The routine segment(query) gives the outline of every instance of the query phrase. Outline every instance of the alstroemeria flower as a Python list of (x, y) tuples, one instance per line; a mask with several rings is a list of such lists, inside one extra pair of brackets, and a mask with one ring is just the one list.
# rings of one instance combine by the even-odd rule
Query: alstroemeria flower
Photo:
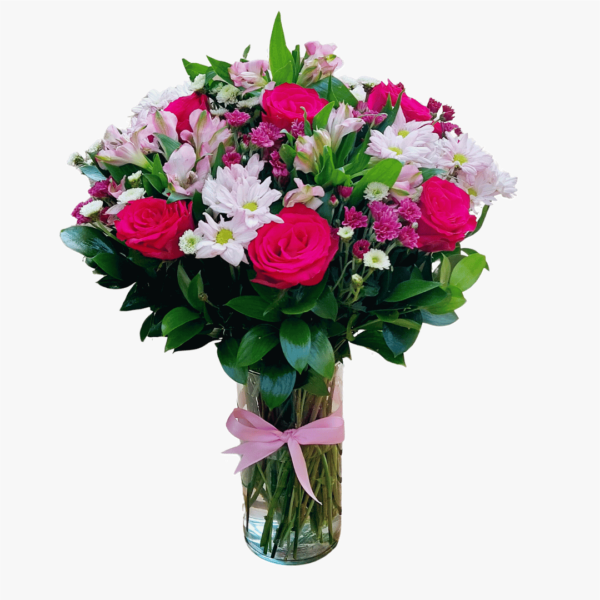
[(416, 164), (403, 165), (403, 166), (397, 180), (389, 190), (390, 194), (395, 200), (399, 202), (405, 197), (414, 195), (418, 187), (423, 183), (423, 177)]
[(103, 142), (104, 148), (96, 155), (96, 159), (102, 163), (117, 166), (121, 166), (127, 164), (133, 164), (142, 168), (151, 169), (151, 165), (145, 155), (143, 146), (147, 147), (147, 134), (144, 133), (144, 129), (140, 129), (133, 131), (130, 135), (120, 132), (115, 126), (110, 126), (106, 131)]
[(337, 47), (335, 44), (321, 44), (318, 42), (314, 41), (304, 44), (309, 55), (304, 63), (297, 82), (299, 85), (306, 86), (331, 75), (339, 68), (343, 65), (343, 61), (333, 53)]
[(182, 131), (181, 138), (185, 141), (191, 143), (195, 149), (197, 158), (210, 157), (211, 165), (216, 161), (216, 152), (221, 142), (227, 147), (231, 141), (231, 131), (227, 128), (226, 123), (217, 117), (211, 118), (208, 111), (199, 109), (194, 111), (190, 115), (190, 124), (193, 131)]
[(305, 173), (312, 173), (318, 171), (318, 162), (323, 153), (326, 146), (331, 146), (331, 137), (328, 131), (324, 130), (316, 130), (312, 136), (301, 136), (297, 138), (296, 143), (297, 154), (294, 160), (294, 168)]
[(201, 192), (205, 182), (210, 172), (210, 158), (207, 156), (197, 161), (195, 152), (193, 148), (190, 144), (185, 143), (173, 153), (163, 168), (169, 182), (169, 187), (174, 191), (180, 194), (188, 196), (193, 196), (196, 191)]
[(245, 89), (246, 93), (262, 88), (268, 83), (264, 73), (269, 69), (269, 63), (265, 60), (253, 60), (245, 63), (238, 61), (234, 62), (229, 68), (229, 73), (234, 85)]
[(331, 136), (331, 144), (334, 152), (338, 149), (343, 137), (353, 132), (359, 131), (364, 124), (363, 120), (359, 118), (353, 117), (353, 108), (346, 104), (340, 103), (339, 108), (332, 110), (328, 119), (327, 128)]
[(294, 181), (297, 185), (297, 189), (289, 191), (285, 196), (283, 202), (284, 207), (287, 208), (294, 206), (296, 204), (303, 204), (314, 210), (318, 209), (323, 203), (321, 199), (319, 199), (325, 195), (324, 189), (320, 186), (305, 185), (301, 179), (295, 177)]
[(174, 140), (178, 141), (179, 137), (177, 131), (177, 119), (176, 115), (168, 111), (157, 111), (148, 117), (147, 131), (148, 135), (156, 133), (165, 135)]

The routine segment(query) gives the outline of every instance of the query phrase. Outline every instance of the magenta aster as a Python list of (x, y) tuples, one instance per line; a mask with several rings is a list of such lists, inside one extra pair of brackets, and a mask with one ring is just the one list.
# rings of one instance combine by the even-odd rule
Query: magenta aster
[(351, 227), (354, 229), (366, 227), (368, 223), (368, 217), (354, 207), (344, 207), (345, 215), (344, 222), (343, 220), (342, 225)]
[(110, 180), (106, 179), (101, 181), (96, 182), (88, 191), (91, 196), (95, 198), (103, 198), (108, 197), (109, 193), (108, 191), (109, 185), (109, 181)]
[(399, 241), (407, 248), (412, 249), (416, 248), (418, 244), (419, 237), (416, 231), (412, 227), (408, 226), (401, 227), (398, 237)]
[(232, 112), (224, 113), (224, 117), (229, 125), (232, 127), (243, 127), (250, 118), (250, 114), (242, 112), (236, 109)]
[(398, 215), (407, 222), (411, 224), (417, 221), (421, 216), (421, 211), (419, 207), (416, 203), (411, 200), (407, 199), (403, 199), (399, 202), (398, 211)]
[(355, 257), (361, 260), (365, 254), (369, 251), (370, 247), (370, 241), (362, 239), (364, 240), (359, 240), (355, 242), (352, 248), (352, 252)]

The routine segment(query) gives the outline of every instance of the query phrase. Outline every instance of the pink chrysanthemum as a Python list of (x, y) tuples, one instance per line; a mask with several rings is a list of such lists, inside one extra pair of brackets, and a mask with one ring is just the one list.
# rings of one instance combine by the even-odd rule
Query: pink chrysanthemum
[(230, 167), (235, 164), (241, 164), (241, 155), (233, 150), (230, 150), (223, 155), (222, 159), (225, 167)]
[(223, 114), (228, 124), (232, 127), (242, 127), (250, 119), (250, 115), (246, 113), (242, 112), (236, 109), (232, 112), (230, 112)]
[(368, 223), (368, 217), (354, 207), (349, 208), (344, 206), (345, 213), (345, 217), (342, 225), (351, 227), (354, 229), (366, 227)]
[(369, 203), (369, 208), (375, 220), (382, 218), (384, 216), (392, 216), (397, 219), (397, 213), (398, 209), (383, 202), (377, 200)]
[(359, 240), (355, 242), (352, 248), (352, 252), (355, 257), (361, 260), (365, 254), (369, 251), (370, 247), (370, 242), (367, 240)]
[(338, 186), (337, 190), (339, 195), (344, 199), (348, 199), (352, 194), (353, 190), (353, 187), (347, 186)]
[(395, 240), (398, 237), (402, 227), (398, 221), (396, 215), (388, 214), (383, 216), (374, 222), (373, 227), (377, 241), (381, 243), (387, 241)]
[(276, 141), (282, 138), (284, 135), (277, 126), (271, 123), (261, 122), (258, 127), (254, 128), (251, 132), (250, 140), (252, 144), (262, 148), (269, 148), (274, 146)]
[(291, 135), (296, 138), (302, 135), (304, 135), (304, 124), (303, 120), (297, 119), (292, 122), (291, 131)]
[(88, 191), (91, 196), (95, 198), (103, 198), (108, 197), (109, 194), (108, 189), (109, 185), (109, 181), (110, 180), (106, 179), (101, 181), (97, 181)]
[(411, 200), (407, 199), (403, 199), (399, 202), (398, 211), (398, 215), (403, 219), (409, 223), (413, 223), (417, 221), (421, 216), (421, 211), (419, 207), (416, 203)]
[(285, 164), (281, 159), (277, 151), (272, 151), (269, 156), (269, 162), (273, 169), (273, 176), (278, 179), (280, 179), (288, 176), (289, 172)]
[(398, 237), (399, 241), (407, 248), (412, 249), (416, 248), (418, 244), (419, 237), (416, 231), (412, 227), (408, 226), (401, 227)]

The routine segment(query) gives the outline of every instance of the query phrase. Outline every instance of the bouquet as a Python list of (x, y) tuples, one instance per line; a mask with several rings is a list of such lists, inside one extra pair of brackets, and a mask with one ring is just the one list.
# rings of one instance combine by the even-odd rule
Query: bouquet
[(75, 153), (69, 161), (90, 181), (89, 197), (72, 210), (77, 224), (60, 232), (64, 244), (83, 255), (104, 288), (129, 290), (120, 310), (151, 310), (141, 325), (140, 339), (165, 337), (165, 351), (194, 350), (215, 342), (222, 369), (238, 384), (238, 405), (226, 425), (243, 443), (230, 451), (241, 455), (246, 540), (254, 552), (276, 562), (305, 563), (325, 555), (338, 541), (341, 515), (342, 361), (351, 358), (352, 345), (367, 347), (394, 364), (405, 365), (405, 357), (424, 325), (445, 326), (455, 322), (468, 290), (487, 267), (487, 259), (470, 247), (469, 239), (481, 229), (490, 207), (499, 196), (513, 197), (516, 183), (455, 121), (454, 108), (431, 98), (425, 105), (408, 95), (403, 84), (363, 77), (356, 79), (335, 74), (343, 64), (333, 44), (308, 43), (289, 51), (278, 14), (273, 29), (268, 60), (249, 58), (250, 45), (234, 63), (207, 57), (208, 65), (182, 60), (190, 81), (162, 92), (151, 91), (136, 105), (128, 128), (108, 127), (104, 136), (83, 155)]

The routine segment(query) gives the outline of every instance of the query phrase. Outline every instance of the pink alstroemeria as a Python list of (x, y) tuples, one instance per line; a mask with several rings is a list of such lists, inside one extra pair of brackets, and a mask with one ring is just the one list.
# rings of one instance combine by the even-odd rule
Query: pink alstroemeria
[(185, 131), (181, 132), (181, 138), (185, 141), (191, 143), (195, 149), (197, 158), (210, 157), (211, 167), (216, 159), (216, 152), (221, 142), (226, 146), (230, 145), (232, 137), (231, 132), (227, 127), (225, 122), (217, 117), (212, 118), (206, 110), (197, 109), (190, 114), (190, 124), (193, 131)]
[(147, 136), (142, 129), (133, 131), (130, 135), (122, 133), (114, 126), (110, 126), (107, 130), (104, 137), (104, 149), (96, 154), (96, 160), (102, 163), (117, 166), (121, 166), (127, 164), (132, 164), (150, 170), (151, 166), (145, 155), (143, 148), (145, 144)]
[(167, 111), (157, 111), (149, 115), (146, 131), (147, 135), (158, 133), (166, 136), (174, 140), (178, 141), (178, 134), (176, 129), (177, 125), (177, 118), (175, 114)]
[(208, 156), (197, 161), (194, 149), (190, 144), (186, 143), (171, 154), (169, 161), (165, 164), (163, 168), (169, 182), (169, 187), (174, 191), (180, 194), (188, 196), (193, 196), (196, 191), (201, 192), (211, 169), (210, 160)]
[(125, 191), (125, 182), (126, 176), (124, 176), (118, 184), (111, 176), (109, 179), (108, 191), (110, 195), (116, 199), (118, 199), (121, 194)]
[(233, 63), (228, 69), (231, 78), (235, 86), (244, 88), (247, 93), (264, 87), (268, 83), (264, 73), (269, 69), (269, 63), (265, 60), (253, 60), (245, 63), (238, 61)]
[(318, 161), (323, 154), (325, 146), (331, 146), (331, 137), (328, 131), (324, 130), (316, 130), (312, 136), (301, 136), (297, 138), (296, 143), (297, 154), (294, 160), (294, 168), (305, 173), (312, 173), (318, 171)]
[(398, 202), (403, 198), (407, 196), (413, 196), (423, 181), (422, 175), (417, 166), (418, 165), (411, 164), (403, 166), (397, 180), (390, 190), (390, 195)]
[(315, 41), (304, 44), (309, 55), (305, 61), (297, 82), (299, 85), (306, 86), (316, 82), (322, 78), (332, 75), (335, 71), (343, 65), (343, 61), (333, 53), (337, 47), (335, 44), (321, 44), (318, 42)]
[(297, 185), (297, 189), (289, 191), (285, 196), (283, 202), (284, 207), (288, 208), (293, 206), (296, 204), (304, 204), (309, 208), (315, 210), (319, 208), (323, 203), (321, 199), (319, 199), (325, 195), (324, 189), (320, 186), (305, 185), (301, 179), (295, 177), (294, 181)]
[(365, 123), (361, 118), (357, 118), (353, 116), (353, 108), (346, 104), (340, 103), (339, 108), (332, 110), (328, 119), (327, 128), (330, 133), (332, 149), (335, 153), (339, 147), (343, 137), (351, 133), (359, 131)]

